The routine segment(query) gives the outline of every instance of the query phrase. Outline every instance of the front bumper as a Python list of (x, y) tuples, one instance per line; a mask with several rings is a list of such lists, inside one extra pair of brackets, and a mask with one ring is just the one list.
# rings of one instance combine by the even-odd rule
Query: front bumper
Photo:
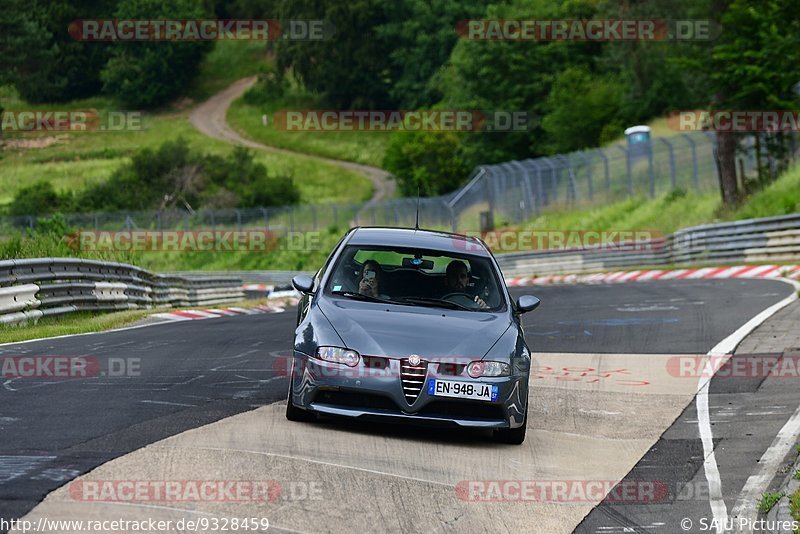
[(430, 361), (427, 367), (425, 383), (431, 378), (491, 384), (498, 387), (497, 400), (492, 402), (430, 395), (425, 387), (411, 404), (405, 397), (400, 377), (400, 358), (377, 358), (386, 361), (386, 367), (376, 368), (365, 364), (363, 359), (356, 368), (322, 361), (295, 350), (291, 378), (292, 403), (299, 408), (325, 415), (355, 418), (360, 420), (393, 422), (422, 425), (494, 429), (517, 428), (523, 424), (528, 392), (528, 373), (502, 377), (473, 379), (464, 374), (456, 376), (439, 373), (437, 361)]

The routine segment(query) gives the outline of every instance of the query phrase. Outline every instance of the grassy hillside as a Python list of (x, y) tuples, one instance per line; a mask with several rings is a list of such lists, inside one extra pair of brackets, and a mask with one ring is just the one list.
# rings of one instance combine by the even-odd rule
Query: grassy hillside
[[(49, 180), (59, 190), (79, 189), (90, 183), (105, 180), (138, 149), (157, 146), (167, 140), (182, 136), (195, 148), (210, 153), (226, 154), (233, 149), (230, 144), (208, 138), (196, 131), (188, 121), (188, 113), (193, 103), (214, 93), (237, 79), (258, 72), (266, 60), (260, 46), (247, 42), (230, 42), (219, 42), (206, 58), (191, 94), (195, 99), (185, 98), (166, 109), (146, 115), (143, 122), (144, 129), (140, 131), (88, 132), (61, 132), (53, 134), (6, 134), (7, 145), (0, 152), (0, 206), (10, 202), (17, 190), (39, 180)], [(257, 152), (257, 161), (264, 164), (271, 174), (292, 173), (301, 191), (301, 202), (355, 202), (370, 198), (372, 184), (359, 174), (315, 161), (301, 155), (279, 155)], [(12, 89), (0, 87), (0, 102), (7, 110), (76, 110), (95, 109), (102, 113), (116, 109), (112, 101), (105, 98), (94, 98), (57, 105), (31, 105), (21, 101)]]
[(268, 145), (289, 149), (294, 151), (365, 164), (380, 167), (391, 132), (311, 132), (283, 131), (276, 128), (270, 119), (266, 127), (262, 124), (262, 115), (266, 114), (271, 119), (275, 112), (283, 110), (319, 110), (324, 108), (315, 96), (302, 92), (298, 87), (290, 86), (285, 97), (260, 105), (249, 104), (244, 97), (236, 100), (229, 110), (227, 119), (230, 125), (244, 136)]
[(547, 212), (536, 218), (513, 228), (556, 230), (560, 229), (593, 230), (648, 230), (660, 232), (665, 235), (678, 229), (701, 224), (800, 212), (800, 164), (795, 166), (766, 188), (754, 194), (736, 210), (722, 210), (719, 193), (701, 195), (672, 193), (653, 199), (634, 198), (600, 207), (570, 211), (557, 211)]

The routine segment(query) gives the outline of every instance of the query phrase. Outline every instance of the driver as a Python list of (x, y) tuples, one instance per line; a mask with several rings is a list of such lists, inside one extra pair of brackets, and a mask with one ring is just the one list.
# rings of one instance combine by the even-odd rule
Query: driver
[[(448, 265), (446, 269), (445, 281), (446, 289), (451, 293), (468, 293), (468, 289), (469, 275), (467, 266), (462, 260), (453, 260)], [(485, 301), (475, 294), (473, 301), (477, 303), (479, 307), (485, 309), (489, 308)]]

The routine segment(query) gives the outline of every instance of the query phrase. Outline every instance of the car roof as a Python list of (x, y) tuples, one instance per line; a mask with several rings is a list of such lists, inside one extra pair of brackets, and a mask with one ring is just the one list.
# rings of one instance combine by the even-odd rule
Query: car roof
[(351, 245), (393, 246), (409, 248), (425, 249), (462, 254), (466, 253), (481, 256), (489, 256), (489, 252), (481, 241), (475, 237), (452, 233), (428, 230), (404, 228), (374, 227), (357, 227), (346, 244)]

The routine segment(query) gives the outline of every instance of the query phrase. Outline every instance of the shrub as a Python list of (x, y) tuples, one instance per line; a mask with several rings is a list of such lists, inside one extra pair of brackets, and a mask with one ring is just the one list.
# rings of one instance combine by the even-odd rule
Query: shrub
[(383, 163), (384, 167), (395, 175), (401, 193), (410, 196), (416, 196), (418, 191), (423, 196), (431, 196), (440, 195), (454, 190), (464, 182), (469, 174), (470, 168), (460, 153), (458, 135), (454, 133), (432, 132), (405, 132), (401, 131), (394, 134), (387, 148)]
[(23, 188), (18, 191), (9, 207), (9, 213), (13, 216), (20, 216), (36, 214), (51, 213), (58, 210), (62, 207), (62, 200), (49, 181), (42, 181)]

